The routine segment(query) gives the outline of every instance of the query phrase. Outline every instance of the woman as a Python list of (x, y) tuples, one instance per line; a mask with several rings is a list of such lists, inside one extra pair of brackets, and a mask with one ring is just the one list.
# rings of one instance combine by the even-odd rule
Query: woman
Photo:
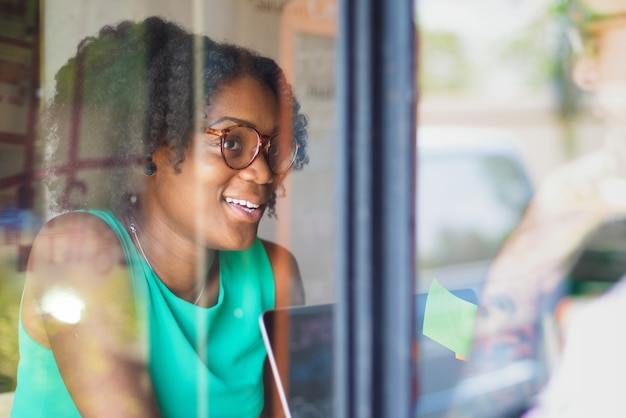
[[(258, 224), (265, 209), (273, 214), (277, 189), (290, 169), (306, 165), (306, 121), (277, 63), (236, 46), (216, 43), (205, 37), (193, 36), (174, 24), (155, 17), (137, 23), (126, 22), (102, 28), (97, 37), (85, 39), (72, 59), (56, 74), (57, 87), (45, 124), (59, 154), (80, 140), (90, 142), (86, 152), (107, 151), (119, 166), (107, 172), (105, 182), (51, 180), (51, 196), (58, 196), (58, 211), (67, 212), (47, 222), (35, 241), (28, 266), (19, 330), (21, 359), (12, 416), (112, 416), (117, 417), (166, 416), (256, 417), (264, 407), (263, 369), (265, 353), (258, 326), (258, 315), (265, 309), (305, 302), (297, 264), (288, 250), (257, 238)], [(77, 189), (86, 197), (80, 211), (69, 211)], [(121, 164), (143, 154), (141, 167)], [(67, 173), (67, 166), (51, 169), (51, 173)]]

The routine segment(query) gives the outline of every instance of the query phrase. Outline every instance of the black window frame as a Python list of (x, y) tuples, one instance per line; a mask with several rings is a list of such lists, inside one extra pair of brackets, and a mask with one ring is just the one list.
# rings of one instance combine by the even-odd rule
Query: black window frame
[(337, 215), (337, 306), (335, 320), (335, 416), (360, 418), (375, 417), (413, 417), (417, 390), (415, 355), (414, 296), (416, 240), (415, 198), (417, 99), (417, 36), (413, 0), (338, 0), (337, 100), (338, 104), (337, 200), (339, 209)]

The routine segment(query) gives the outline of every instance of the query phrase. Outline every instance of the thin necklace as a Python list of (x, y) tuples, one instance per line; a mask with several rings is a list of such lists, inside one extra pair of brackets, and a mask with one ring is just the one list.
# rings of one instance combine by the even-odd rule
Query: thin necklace
[[(143, 249), (142, 245), (137, 233), (137, 229), (132, 219), (129, 219), (129, 227), (134, 237), (142, 256), (150, 268), (154, 271), (154, 269), (151, 264)], [(203, 294), (206, 287), (206, 280), (194, 303), (192, 304), (197, 305), (201, 298)]]

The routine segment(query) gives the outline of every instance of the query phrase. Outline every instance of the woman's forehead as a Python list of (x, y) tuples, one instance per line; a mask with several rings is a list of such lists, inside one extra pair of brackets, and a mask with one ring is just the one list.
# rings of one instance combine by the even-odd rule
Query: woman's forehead
[(278, 104), (275, 96), (270, 88), (252, 77), (241, 77), (223, 84), (212, 96), (205, 110), (208, 126), (231, 122), (248, 125), (258, 128), (269, 128), (273, 128), (278, 122)]

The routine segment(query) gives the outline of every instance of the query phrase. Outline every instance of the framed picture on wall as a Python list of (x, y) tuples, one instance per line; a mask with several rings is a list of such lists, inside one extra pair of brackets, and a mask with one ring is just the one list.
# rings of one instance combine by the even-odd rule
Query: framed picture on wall
[(38, 0), (0, 0), (0, 39), (8, 39), (20, 42), (26, 44), (31, 44), (35, 42), (37, 19)]
[(36, 57), (38, 45), (38, 0), (0, 0), (0, 143), (11, 144), (23, 144), (30, 131), (30, 122), (33, 91), (33, 81), (38, 69), (34, 67), (37, 61)]
[(0, 141), (7, 143), (20, 143), (20, 138), (28, 134), (31, 101), (32, 65), (32, 49), (5, 42), (0, 42)]

